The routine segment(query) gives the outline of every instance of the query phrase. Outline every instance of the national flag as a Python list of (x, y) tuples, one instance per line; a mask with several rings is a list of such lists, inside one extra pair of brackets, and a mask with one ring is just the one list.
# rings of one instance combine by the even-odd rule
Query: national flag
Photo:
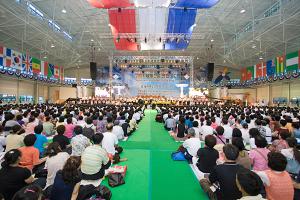
[(60, 80), (64, 80), (64, 68), (62, 67), (60, 67)]
[(266, 63), (262, 62), (258, 64), (257, 64), (254, 66), (256, 70), (256, 78), (260, 78), (266, 76)]
[(252, 66), (248, 67), (247, 68), (247, 80), (251, 80), (256, 78), (256, 67)]
[(49, 63), (48, 66), (48, 72), (47, 76), (48, 78), (52, 78), (54, 75), (54, 65)]
[(58, 79), (60, 76), (60, 70), (59, 66), (54, 66), (54, 77)]
[(32, 73), (32, 57), (30, 56), (26, 53), (27, 54), (22, 54), (22, 70), (20, 71), (25, 71), (31, 73)]
[(41, 70), (40, 74), (44, 76), (48, 76), (48, 62), (44, 61), (41, 61)]
[(275, 58), (275, 68), (276, 70), (275, 69), (276, 74), (279, 74), (284, 73), (284, 56), (279, 56)]
[(267, 76), (273, 76), (275, 73), (275, 64), (273, 60), (270, 60), (266, 62), (267, 72)]
[(33, 57), (32, 60), (32, 69), (33, 73), (38, 74), (40, 74), (41, 68), (41, 61), (38, 59)]
[(293, 52), (286, 55), (286, 70), (287, 72), (292, 71), (298, 70), (299, 66), (299, 53), (300, 51), (295, 51), (297, 52)]
[(12, 50), (12, 67), (19, 70), (22, 70), (22, 53), (21, 53), (17, 51)]
[(241, 71), (241, 79), (242, 81), (246, 81), (247, 79), (247, 68), (242, 68)]
[(12, 52), (11, 49), (4, 47), (0, 46), (0, 66), (7, 67), (11, 67), (12, 63), (11, 56), (12, 56)]

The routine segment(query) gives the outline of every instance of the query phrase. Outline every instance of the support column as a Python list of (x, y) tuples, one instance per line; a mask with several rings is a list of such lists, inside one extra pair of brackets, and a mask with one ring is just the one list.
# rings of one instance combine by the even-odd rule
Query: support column
[(193, 61), (193, 57), (191, 57), (190, 66), (190, 87), (193, 88), (194, 88), (194, 68)]
[(20, 98), (19, 89), (20, 85), (19, 87), (20, 84), (19, 83), (20, 81), (18, 77), (17, 82), (17, 87), (16, 100), (16, 104), (19, 104), (20, 102)]
[(270, 83), (268, 86), (269, 94), (269, 102), (268, 103), (270, 107), (273, 103), (272, 96), (272, 91)]
[(38, 102), (39, 98), (39, 89), (37, 81), (35, 79), (34, 84), (34, 102), (36, 105), (39, 101)]
[(109, 88), (110, 96), (109, 100), (110, 98), (110, 104), (112, 101), (112, 88), (113, 90), (112, 85), (112, 75), (113, 61), (113, 56), (110, 56), (109, 59)]
[(291, 92), (290, 82), (288, 82), (288, 96), (287, 105), (290, 106)]

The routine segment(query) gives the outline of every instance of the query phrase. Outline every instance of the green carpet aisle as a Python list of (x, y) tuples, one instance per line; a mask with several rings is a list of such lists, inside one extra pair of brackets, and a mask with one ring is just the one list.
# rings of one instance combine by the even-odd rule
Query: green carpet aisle
[[(169, 200), (167, 199), (178, 200), (186, 199), (193, 200), (197, 200), (208, 199), (201, 189), (199, 184), (189, 165), (185, 162), (175, 162), (171, 160), (170, 155), (180, 144), (173, 141), (169, 136), (167, 132), (161, 124), (155, 122), (156, 111), (152, 110), (146, 110), (145, 112), (146, 116), (139, 125), (139, 129), (131, 136), (127, 142), (123, 142), (120, 144), (124, 149), (124, 153), (120, 156), (128, 158), (128, 161), (121, 163), (123, 165), (128, 165), (128, 169), (125, 180), (126, 184), (115, 188), (111, 188), (113, 195), (111, 200)], [(107, 178), (103, 184), (107, 185)]]

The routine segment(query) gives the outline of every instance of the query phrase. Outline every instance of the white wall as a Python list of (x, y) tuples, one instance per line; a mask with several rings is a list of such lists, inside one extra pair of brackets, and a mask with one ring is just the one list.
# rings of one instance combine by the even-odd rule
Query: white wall
[[(19, 91), (19, 95), (31, 96), (35, 97), (35, 82), (32, 80), (27, 80), (22, 79), (18, 80), (15, 76), (10, 77), (8, 76), (0, 75), (0, 93), (5, 94), (13, 95), (17, 95), (18, 82), (19, 80)], [(72, 88), (71, 86), (67, 86), (61, 87), (57, 85), (53, 85), (40, 82), (36, 82), (38, 83), (37, 90), (38, 88), (37, 94), (39, 97), (43, 97), (45, 101), (46, 100), (50, 100), (50, 102), (55, 102), (65, 100), (69, 98), (76, 98), (76, 88)], [(94, 96), (94, 88), (92, 87), (88, 87), (87, 90), (87, 97)]]

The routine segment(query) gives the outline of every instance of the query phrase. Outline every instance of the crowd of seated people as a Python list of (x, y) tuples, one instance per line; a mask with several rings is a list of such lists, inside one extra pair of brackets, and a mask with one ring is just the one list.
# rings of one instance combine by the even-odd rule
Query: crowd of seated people
[(121, 154), (123, 149), (119, 144), (120, 140), (125, 141), (138, 127), (138, 123), (142, 120), (144, 107), (140, 106), (96, 105), (77, 104), (73, 105), (44, 104), (40, 105), (4, 105), (0, 106), (0, 195), (0, 199), (11, 200), (27, 199), (36, 200), (40, 199), (61, 200), (81, 200), (88, 199), (92, 196), (101, 199), (109, 199), (100, 192), (99, 187), (106, 187), (101, 185), (103, 178), (106, 174), (106, 170), (113, 164), (126, 160), (121, 158)]
[(157, 109), (158, 113), (156, 120), (164, 123), (165, 127), (169, 132), (171, 137), (178, 142), (182, 142), (178, 149), (183, 153), (185, 158), (192, 167), (196, 168), (195, 172), (200, 182), (201, 187), (208, 195), (210, 199), (262, 199), (279, 200), (283, 199), (287, 200), (300, 199), (299, 184), (300, 186), (300, 153), (299, 149), (300, 139), (300, 130), (299, 126), (300, 118), (300, 111), (298, 108), (282, 107), (248, 107), (224, 105), (204, 105), (179, 107), (173, 106), (163, 106)]

